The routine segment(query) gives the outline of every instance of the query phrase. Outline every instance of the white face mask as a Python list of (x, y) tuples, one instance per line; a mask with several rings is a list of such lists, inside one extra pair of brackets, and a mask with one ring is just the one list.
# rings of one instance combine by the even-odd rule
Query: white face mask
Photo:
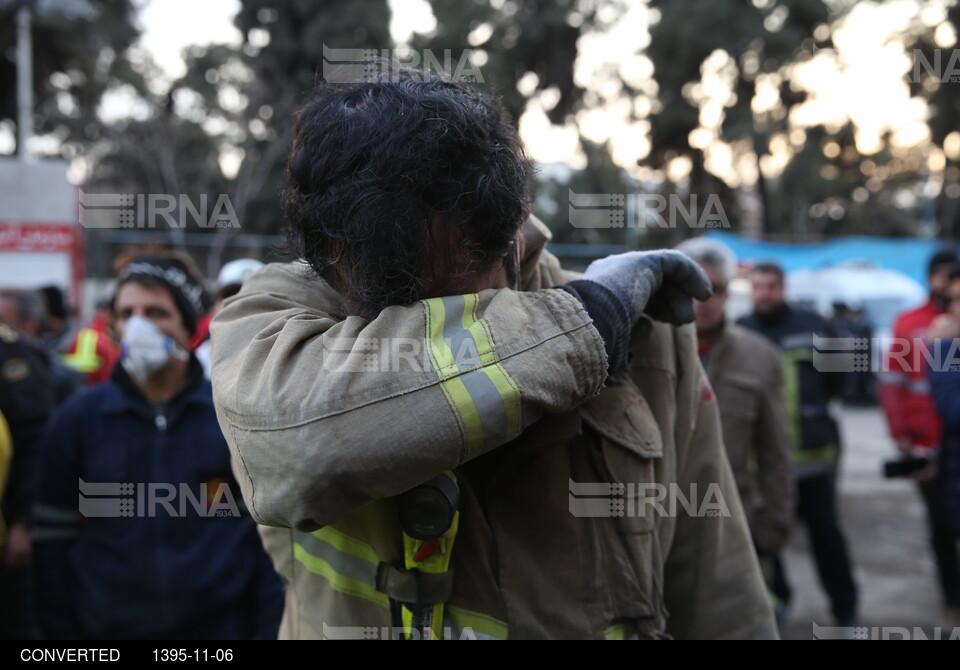
[(186, 361), (190, 354), (177, 344), (170, 336), (166, 335), (150, 320), (136, 314), (127, 320), (121, 340), (121, 363), (129, 375), (138, 382), (142, 383), (162, 369), (171, 357)]

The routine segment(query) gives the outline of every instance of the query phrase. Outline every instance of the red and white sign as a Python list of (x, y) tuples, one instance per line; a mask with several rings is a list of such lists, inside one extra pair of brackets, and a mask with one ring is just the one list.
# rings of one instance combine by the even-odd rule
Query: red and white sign
[(26, 223), (4, 222), (0, 221), (0, 251), (59, 251), (71, 253), (75, 251), (77, 243), (77, 233), (76, 226), (72, 225), (37, 223)]
[(77, 188), (67, 179), (68, 161), (56, 159), (27, 162), (7, 157), (0, 157), (0, 286), (33, 289), (48, 285), (57, 286), (66, 291), (74, 305), (80, 305), (80, 291), (85, 273), (85, 238), (77, 223)]

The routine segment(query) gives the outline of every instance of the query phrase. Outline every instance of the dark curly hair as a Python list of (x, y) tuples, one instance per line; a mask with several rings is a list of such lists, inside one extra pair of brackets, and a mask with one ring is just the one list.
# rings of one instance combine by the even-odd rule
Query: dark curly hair
[(459, 293), (458, 282), (472, 272), (490, 269), (512, 255), (508, 253), (529, 202), (530, 167), (514, 125), (506, 117), (498, 101), (444, 75), (391, 67), (373, 81), (353, 84), (320, 83), (313, 99), (298, 115), (295, 140), (287, 168), (288, 183), (283, 194), (284, 213), (290, 228), (288, 244), (322, 277), (338, 291), (351, 312), (371, 318), (390, 305), (406, 305), (432, 295)]

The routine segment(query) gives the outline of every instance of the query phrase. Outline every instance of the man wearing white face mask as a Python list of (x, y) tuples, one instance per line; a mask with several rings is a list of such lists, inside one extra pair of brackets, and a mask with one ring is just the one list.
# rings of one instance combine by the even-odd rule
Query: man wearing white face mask
[(62, 408), (52, 421), (42, 448), (37, 511), (37, 554), (41, 625), (49, 638), (230, 639), (275, 637), (282, 605), (282, 587), (260, 545), (256, 529), (244, 507), (231, 471), (229, 452), (215, 418), (210, 387), (197, 360), (189, 351), (190, 337), (205, 306), (203, 289), (186, 263), (175, 256), (135, 258), (122, 269), (113, 308), (122, 354), (109, 382), (90, 389)]

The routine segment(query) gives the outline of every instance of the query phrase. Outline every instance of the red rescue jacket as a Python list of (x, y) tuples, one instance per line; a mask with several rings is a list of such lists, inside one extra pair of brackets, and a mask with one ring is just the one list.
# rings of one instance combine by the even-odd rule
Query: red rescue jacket
[(941, 423), (932, 399), (924, 365), (924, 359), (920, 347), (934, 318), (944, 312), (932, 299), (922, 306), (899, 316), (896, 321), (893, 332), (894, 339), (887, 353), (883, 371), (879, 374), (880, 388), (880, 398), (892, 435), (895, 439), (906, 436), (910, 437), (916, 446), (931, 448), (938, 447), (941, 439)]

